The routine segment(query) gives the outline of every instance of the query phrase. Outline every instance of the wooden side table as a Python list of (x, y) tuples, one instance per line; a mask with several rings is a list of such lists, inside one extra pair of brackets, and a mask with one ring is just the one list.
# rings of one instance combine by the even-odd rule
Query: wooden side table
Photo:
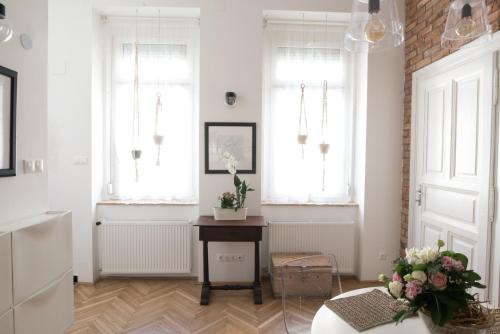
[[(262, 228), (268, 226), (263, 217), (259, 216), (250, 216), (244, 221), (217, 221), (211, 216), (200, 216), (195, 226), (199, 226), (199, 240), (203, 242), (203, 275), (204, 279), (201, 294), (200, 305), (208, 305), (211, 290), (234, 290), (249, 289), (253, 290), (254, 304), (262, 304), (262, 291), (260, 277), (260, 259), (259, 242), (262, 241)], [(208, 242), (253, 242), (255, 246), (255, 251), (254, 282), (250, 285), (223, 285), (215, 286), (210, 283), (209, 276)]]

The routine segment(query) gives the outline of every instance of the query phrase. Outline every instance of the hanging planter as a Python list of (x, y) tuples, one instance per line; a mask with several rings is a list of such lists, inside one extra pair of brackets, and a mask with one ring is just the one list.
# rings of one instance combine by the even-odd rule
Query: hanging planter
[(305, 85), (303, 82), (300, 87), (301, 89), (300, 113), (299, 116), (299, 126), (297, 138), (298, 144), (301, 145), (302, 153), (302, 158), (304, 158), (304, 148), (307, 143), (308, 135), (307, 117), (306, 113), (304, 93), (305, 93)]
[(154, 143), (157, 147), (157, 156), (156, 165), (160, 167), (160, 160), (161, 148), (163, 144), (164, 138), (160, 131), (160, 125), (163, 113), (162, 108), (161, 97), (160, 93), (157, 98), (156, 110), (155, 117), (155, 132), (153, 137)]
[(323, 84), (323, 97), (322, 112), (321, 135), (321, 142), (319, 146), (320, 152), (323, 156), (322, 184), (322, 190), (325, 191), (326, 167), (326, 156), (328, 153), (330, 148), (330, 144), (326, 142), (328, 138), (328, 102), (327, 104), (328, 85), (327, 80), (325, 80)]
[(139, 183), (139, 171), (138, 160), (141, 158), (142, 152), (139, 145), (140, 131), (139, 96), (139, 61), (138, 30), (138, 14), (136, 10), (136, 33), (134, 47), (134, 86), (133, 90), (134, 102), (133, 116), (132, 129), (132, 149), (131, 151), (134, 162), (135, 172), (135, 181)]

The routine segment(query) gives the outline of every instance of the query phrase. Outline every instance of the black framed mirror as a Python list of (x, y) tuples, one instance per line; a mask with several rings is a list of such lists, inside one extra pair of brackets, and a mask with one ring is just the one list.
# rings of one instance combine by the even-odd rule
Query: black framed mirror
[(4, 67), (0, 66), (0, 177), (16, 176), (16, 113), (17, 91), (17, 72)]

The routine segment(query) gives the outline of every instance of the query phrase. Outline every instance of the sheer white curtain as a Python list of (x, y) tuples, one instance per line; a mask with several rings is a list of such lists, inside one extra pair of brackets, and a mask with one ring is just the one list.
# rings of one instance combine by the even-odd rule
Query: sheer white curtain
[[(263, 178), (264, 202), (287, 203), (321, 203), (344, 202), (349, 200), (350, 152), (351, 143), (350, 68), (349, 56), (342, 47), (343, 29), (329, 26), (327, 32), (324, 26), (307, 24), (277, 24), (267, 24), (266, 31), (265, 74), (266, 81), (265, 89), (264, 134), (264, 163)], [(322, 111), (322, 87), (324, 79), (328, 81), (328, 142), (331, 146), (326, 158), (325, 188), (323, 191), (323, 157), (320, 152)], [(305, 85), (305, 100), (309, 135), (303, 158), (301, 146), (297, 143), (301, 94), (300, 87), (302, 80)]]
[[(139, 177), (137, 182), (135, 176), (135, 166), (131, 151), (132, 147), (134, 90), (134, 43), (136, 36), (136, 25), (134, 19), (111, 19), (109, 25), (111, 64), (111, 96), (109, 182), (114, 186), (110, 198), (139, 200), (146, 199), (177, 201), (197, 201), (197, 195), (197, 112), (197, 91), (198, 21), (162, 20), (159, 32), (157, 20), (139, 19), (137, 30), (138, 34), (139, 76), (139, 147), (142, 151), (142, 156), (138, 161)], [(164, 139), (160, 155), (160, 166), (157, 165), (157, 147), (154, 142), (156, 102), (160, 93), (163, 106), (163, 116), (160, 120), (159, 127), (164, 135)]]

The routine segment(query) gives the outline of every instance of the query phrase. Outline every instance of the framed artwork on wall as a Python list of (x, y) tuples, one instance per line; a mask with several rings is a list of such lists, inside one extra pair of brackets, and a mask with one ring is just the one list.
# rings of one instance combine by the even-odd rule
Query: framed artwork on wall
[(256, 174), (256, 123), (242, 123), (220, 122), (207, 122), (205, 125), (205, 174), (228, 174), (225, 162), (220, 158), (223, 154), (228, 153), (232, 155), (238, 163), (237, 170), (238, 174)]
[(0, 177), (16, 176), (16, 110), (17, 88), (17, 72), (11, 70), (0, 66)]

